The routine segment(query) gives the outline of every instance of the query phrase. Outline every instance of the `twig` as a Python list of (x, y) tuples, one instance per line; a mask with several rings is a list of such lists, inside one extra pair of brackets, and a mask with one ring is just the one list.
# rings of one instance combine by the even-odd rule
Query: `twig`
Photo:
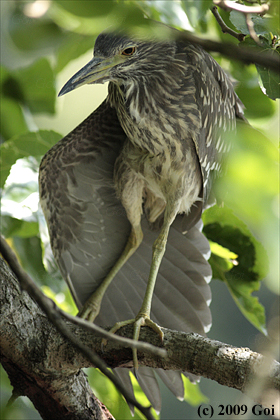
[(251, 14), (247, 13), (249, 14), (245, 14), (245, 18), (247, 27), (251, 38), (259, 45), (261, 46), (262, 45), (255, 31), (253, 22), (251, 18)]
[(49, 319), (61, 334), (73, 344), (73, 346), (83, 353), (88, 360), (95, 366), (99, 368), (101, 372), (111, 380), (127, 401), (127, 402), (136, 407), (150, 420), (154, 420), (154, 419), (149, 408), (143, 406), (128, 392), (120, 381), (107, 367), (107, 366), (101, 358), (88, 347), (82, 344), (80, 340), (66, 327), (65, 323), (55, 310), (53, 310), (55, 304), (51, 300), (46, 298), (37, 285), (33, 281), (29, 275), (22, 268), (15, 254), (3, 237), (0, 235), (0, 251), (7, 262), (18, 279), (23, 290), (27, 291), (30, 296), (37, 302), (41, 309), (45, 312)]
[(269, 8), (269, 4), (264, 4), (256, 6), (248, 6), (241, 4), (235, 2), (230, 0), (213, 0), (213, 3), (223, 9), (227, 11), (232, 10), (240, 12), (244, 14), (258, 14), (263, 15), (268, 12)]
[(218, 52), (222, 54), (227, 57), (240, 61), (246, 64), (258, 64), (266, 68), (274, 71), (278, 73), (280, 68), (280, 57), (278, 53), (271, 54), (271, 51), (265, 51), (264, 49), (260, 49), (257, 53), (254, 48), (254, 50), (247, 48), (243, 47), (241, 48), (232, 43), (223, 42), (219, 42), (211, 40), (200, 38), (187, 31), (180, 31), (176, 38), (179, 40), (199, 45), (208, 51)]
[(240, 33), (237, 32), (230, 28), (224, 21), (218, 11), (217, 6), (213, 6), (211, 9), (211, 11), (213, 14), (217, 22), (220, 26), (223, 33), (227, 33), (232, 36), (239, 40), (241, 42), (244, 40), (245, 36), (244, 34)]

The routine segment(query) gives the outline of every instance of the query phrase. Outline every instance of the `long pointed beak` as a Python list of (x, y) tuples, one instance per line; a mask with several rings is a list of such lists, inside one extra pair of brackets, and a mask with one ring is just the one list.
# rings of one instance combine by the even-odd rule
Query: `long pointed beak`
[(108, 76), (109, 74), (108, 70), (116, 64), (112, 63), (112, 59), (95, 57), (86, 64), (86, 65), (70, 78), (67, 82), (62, 88), (57, 96), (61, 96), (85, 84), (90, 84), (98, 81), (103, 84), (105, 81), (109, 80)]

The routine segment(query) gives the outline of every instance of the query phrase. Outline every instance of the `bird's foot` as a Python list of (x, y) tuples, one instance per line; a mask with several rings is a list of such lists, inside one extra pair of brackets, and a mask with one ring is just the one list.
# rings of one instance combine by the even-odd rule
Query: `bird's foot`
[(86, 302), (80, 311), (79, 310), (78, 316), (83, 319), (87, 320), (90, 322), (94, 322), (95, 319), (99, 313), (101, 304), (98, 300), (98, 299), (95, 298), (94, 299), (92, 295)]
[[(132, 319), (124, 321), (118, 322), (111, 328), (109, 332), (113, 334), (117, 332), (121, 328), (125, 326), (130, 324), (134, 324), (133, 339), (134, 340), (138, 341), (141, 327), (147, 326), (154, 330), (160, 337), (161, 341), (163, 341), (164, 334), (161, 329), (159, 325), (152, 321), (148, 315), (140, 312), (135, 319)], [(137, 378), (137, 371), (139, 366), (137, 356), (137, 349), (132, 348), (133, 357), (134, 373)], [(102, 343), (102, 347), (107, 344), (107, 340), (103, 338)]]
[[(142, 326), (147, 326), (154, 330), (159, 336), (162, 342), (163, 341), (164, 335), (164, 334), (160, 326), (150, 319), (150, 318), (147, 314), (143, 314), (140, 312), (135, 319), (134, 326), (134, 328), (133, 339), (138, 341), (140, 333), (140, 330)], [(136, 378), (137, 376), (137, 371), (139, 366), (138, 362), (137, 353), (137, 349), (133, 348), (132, 351), (133, 355), (133, 359), (134, 371)]]

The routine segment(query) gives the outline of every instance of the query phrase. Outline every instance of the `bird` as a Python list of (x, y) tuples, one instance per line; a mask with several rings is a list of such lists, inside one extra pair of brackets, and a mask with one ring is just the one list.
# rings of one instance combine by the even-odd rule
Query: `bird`
[[(123, 325), (134, 324), (134, 339), (138, 340), (141, 327), (146, 326), (154, 329), (163, 340), (162, 326), (181, 331), (205, 334), (211, 326), (211, 291), (209, 285), (212, 274), (208, 260), (210, 255), (209, 243), (202, 232), (201, 214), (209, 203), (212, 181), (220, 173), (223, 157), (230, 149), (227, 132), (235, 130), (237, 120), (245, 120), (243, 104), (235, 92), (230, 78), (213, 58), (199, 46), (180, 39), (180, 30), (172, 29), (170, 38), (139, 37), (119, 31), (104, 31), (96, 38), (93, 58), (64, 85), (59, 94), (61, 96), (83, 85), (109, 82), (107, 97), (93, 113), (49, 150), (41, 161), (39, 176), (40, 203), (47, 222), (54, 259), (69, 287), (81, 317), (103, 326), (118, 325), (111, 330), (115, 332)], [(137, 380), (157, 413), (161, 408), (161, 399), (155, 372), (179, 399), (184, 398), (184, 388), (180, 372), (167, 371), (138, 366), (137, 352), (133, 349), (133, 361), (137, 371)], [(131, 392), (132, 386), (127, 369), (117, 368), (114, 372)], [(184, 372), (193, 381), (199, 379), (194, 375)]]

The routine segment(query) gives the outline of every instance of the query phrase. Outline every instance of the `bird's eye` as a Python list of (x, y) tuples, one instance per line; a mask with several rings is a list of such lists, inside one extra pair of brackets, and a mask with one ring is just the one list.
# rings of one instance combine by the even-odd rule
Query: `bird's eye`
[(122, 55), (130, 56), (133, 55), (136, 50), (136, 48), (134, 47), (130, 47), (128, 48), (127, 48), (122, 51)]

